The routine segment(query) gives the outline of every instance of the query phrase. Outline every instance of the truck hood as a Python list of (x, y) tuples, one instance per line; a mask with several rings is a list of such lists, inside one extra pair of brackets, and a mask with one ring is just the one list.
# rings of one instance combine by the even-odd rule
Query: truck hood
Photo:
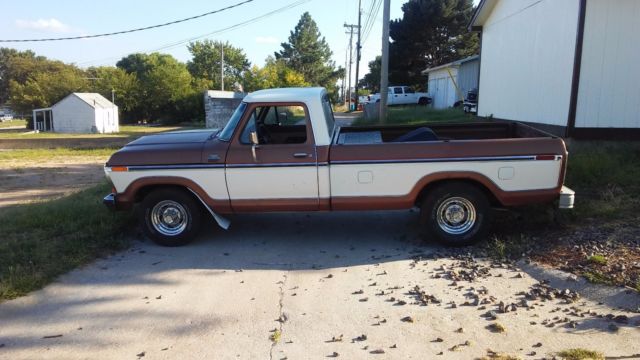
[(206, 142), (213, 139), (219, 130), (208, 129), (206, 130), (193, 130), (170, 132), (145, 136), (130, 142), (121, 149), (112, 155), (105, 166), (167, 165), (184, 164), (198, 164), (202, 162), (202, 150)]
[(162, 144), (172, 144), (195, 143), (203, 143), (212, 138), (220, 131), (217, 129), (209, 129), (205, 130), (190, 130), (169, 132), (145, 136), (135, 140), (126, 145), (127, 146), (155, 145)]

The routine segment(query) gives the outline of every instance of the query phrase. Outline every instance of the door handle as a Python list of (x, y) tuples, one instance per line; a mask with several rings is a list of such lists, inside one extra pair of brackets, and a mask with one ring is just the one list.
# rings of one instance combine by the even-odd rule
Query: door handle
[(216, 162), (220, 160), (220, 156), (217, 154), (210, 154), (208, 157), (208, 161), (211, 162)]
[(299, 153), (295, 153), (292, 155), (296, 158), (305, 158), (309, 155), (307, 153), (301, 152), (297, 152)]

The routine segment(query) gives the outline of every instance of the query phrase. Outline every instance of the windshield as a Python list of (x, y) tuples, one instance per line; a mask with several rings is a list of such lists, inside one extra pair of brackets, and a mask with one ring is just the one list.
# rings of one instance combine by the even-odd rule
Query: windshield
[(218, 135), (218, 138), (223, 141), (230, 141), (235, 129), (245, 110), (247, 105), (245, 102), (242, 102), (237, 108), (224, 128)]

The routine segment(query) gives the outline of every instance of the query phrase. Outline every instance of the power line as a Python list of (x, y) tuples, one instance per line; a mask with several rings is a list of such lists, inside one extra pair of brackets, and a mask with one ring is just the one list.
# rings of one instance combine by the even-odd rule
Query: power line
[[(152, 52), (156, 52), (162, 50), (170, 49), (198, 39), (215, 35), (236, 29), (250, 24), (256, 22), (265, 18), (290, 9), (311, 1), (313, 0), (299, 0), (295, 2), (261, 15), (247, 20), (215, 31), (181, 40), (163, 45), (157, 48), (143, 51), (143, 53)], [(110, 57), (94, 60), (85, 61), (78, 64), (79, 66), (95, 63), (99, 63), (123, 57), (121, 56), (113, 56)]]
[(372, 13), (371, 20), (368, 27), (366, 25), (364, 30), (365, 34), (364, 36), (363, 45), (367, 40), (377, 20), (377, 16), (380, 10), (382, 4), (382, 0), (374, 0), (375, 4), (375, 9)]
[(238, 3), (219, 9), (194, 16), (160, 24), (144, 27), (114, 32), (91, 35), (87, 35), (71, 37), (50, 38), (34, 39), (0, 39), (0, 42), (36, 42), (53, 41), (72, 40), (94, 38), (110, 36), (129, 33), (137, 32), (152, 29), (163, 27), (180, 23), (200, 18), (235, 8), (254, 1), (255, 0), (245, 0)]

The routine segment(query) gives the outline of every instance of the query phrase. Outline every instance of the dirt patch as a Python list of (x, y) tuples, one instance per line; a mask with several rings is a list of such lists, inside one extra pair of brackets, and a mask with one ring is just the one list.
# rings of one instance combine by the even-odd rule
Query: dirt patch
[(57, 159), (51, 162), (36, 161), (32, 162), (25, 161), (15, 162), (11, 161), (0, 163), (0, 208), (16, 204), (46, 200), (62, 197), (96, 184), (104, 179), (103, 164), (107, 160), (103, 157), (81, 157), (65, 160)]

